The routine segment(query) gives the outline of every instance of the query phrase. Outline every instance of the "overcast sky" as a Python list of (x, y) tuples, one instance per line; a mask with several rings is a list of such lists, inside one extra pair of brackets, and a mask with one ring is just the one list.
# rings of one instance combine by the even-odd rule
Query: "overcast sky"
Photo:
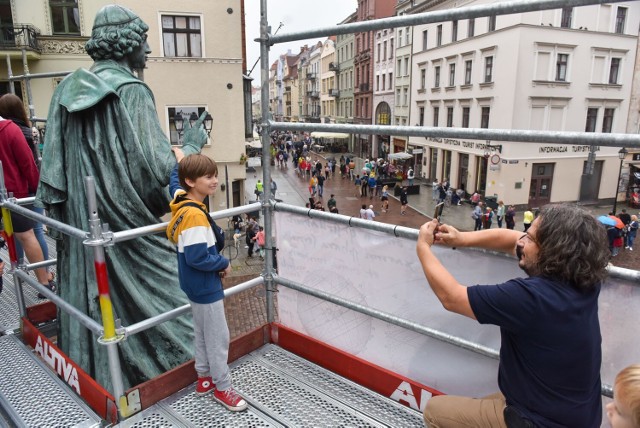
[[(284, 24), (278, 34), (282, 34), (300, 31), (308, 29), (336, 25), (357, 10), (357, 0), (267, 0), (267, 14), (271, 31), (275, 32), (281, 22)], [(260, 0), (245, 0), (247, 55), (247, 66), (250, 70), (260, 55), (260, 46), (254, 39), (259, 38), (260, 26)], [(272, 46), (269, 52), (269, 64), (273, 63), (278, 56), (284, 53), (289, 49), (294, 53), (298, 53), (300, 46), (306, 44), (311, 45), (321, 39), (312, 39), (306, 41), (302, 40), (280, 44)], [(260, 64), (258, 62), (251, 75), (254, 79), (254, 86), (260, 85)]]

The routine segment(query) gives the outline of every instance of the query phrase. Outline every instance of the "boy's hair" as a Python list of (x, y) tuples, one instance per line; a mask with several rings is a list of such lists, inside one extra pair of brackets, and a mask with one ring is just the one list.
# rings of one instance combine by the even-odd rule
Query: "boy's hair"
[(624, 369), (616, 376), (615, 385), (618, 395), (617, 399), (626, 405), (631, 412), (631, 416), (634, 426), (640, 426), (640, 364), (636, 364), (628, 366)]
[(178, 174), (181, 187), (187, 191), (191, 188), (186, 182), (187, 179), (195, 181), (197, 178), (209, 175), (218, 176), (218, 167), (214, 160), (202, 154), (192, 154), (187, 156), (179, 163), (178, 170)]

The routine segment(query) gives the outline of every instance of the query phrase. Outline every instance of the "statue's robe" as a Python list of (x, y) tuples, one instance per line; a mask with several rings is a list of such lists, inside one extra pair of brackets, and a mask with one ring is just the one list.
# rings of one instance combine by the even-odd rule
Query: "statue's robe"
[[(89, 70), (79, 69), (61, 82), (54, 93), (49, 110), (40, 181), (37, 198), (47, 209), (49, 217), (89, 232), (89, 215), (83, 179), (87, 176), (95, 177), (98, 212), (101, 221), (108, 224), (112, 231), (123, 231), (160, 222), (159, 217), (168, 211), (170, 198), (167, 186), (170, 173), (176, 162), (169, 142), (159, 125), (152, 91), (129, 71), (113, 61), (99, 61)], [(126, 326), (188, 303), (186, 298), (179, 288), (175, 250), (162, 233), (122, 242), (106, 248), (106, 257), (111, 296), (115, 315)], [(140, 383), (192, 358), (192, 339), (191, 318), (184, 317), (129, 337), (119, 345), (125, 388)], [(80, 240), (62, 235), (58, 243), (58, 275), (60, 296), (101, 324), (101, 319), (92, 248), (84, 246)], [(59, 342), (63, 351), (101, 384), (111, 390), (111, 384), (106, 350), (86, 328), (61, 310)]]

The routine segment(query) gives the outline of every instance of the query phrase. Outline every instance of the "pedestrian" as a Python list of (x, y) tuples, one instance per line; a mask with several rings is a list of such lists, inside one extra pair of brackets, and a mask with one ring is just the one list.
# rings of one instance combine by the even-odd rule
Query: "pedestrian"
[(490, 229), (492, 225), (493, 213), (492, 208), (488, 207), (487, 206), (484, 215), (484, 221), (483, 228), (486, 229)]
[(275, 180), (271, 179), (270, 184), (271, 195), (272, 199), (274, 199), (276, 198), (277, 184)]
[(435, 203), (437, 201), (439, 196), (439, 192), (438, 188), (439, 186), (438, 180), (439, 179), (435, 178), (432, 184), (432, 199)]
[(527, 233), (527, 231), (531, 225), (535, 217), (535, 216), (530, 207), (529, 206), (525, 212), (524, 211), (523, 218), (523, 223), (524, 227), (523, 231)]
[(324, 185), (325, 181), (325, 177), (320, 173), (318, 173), (317, 175), (316, 173), (317, 187), (318, 195), (321, 199), (323, 197)]
[(636, 428), (640, 427), (640, 364), (636, 364), (626, 367), (615, 377), (613, 401), (606, 405), (606, 410), (611, 428)]
[(369, 194), (369, 198), (372, 199), (375, 195), (376, 197), (376, 182), (375, 173), (372, 172), (369, 176), (368, 180)]
[(367, 208), (366, 204), (362, 204), (361, 207), (360, 212), (359, 210), (359, 215), (361, 219), (366, 219), (367, 217), (366, 213), (367, 209)]
[(414, 171), (412, 167), (409, 167), (408, 171), (407, 172), (407, 178), (409, 182), (409, 186), (413, 186), (415, 175), (414, 176)]
[(367, 197), (367, 191), (369, 187), (368, 182), (368, 172), (367, 174), (363, 174), (361, 178), (361, 197)]
[(373, 205), (369, 205), (368, 209), (366, 209), (365, 214), (365, 218), (368, 220), (373, 221), (374, 217), (375, 219), (375, 214), (373, 209)]
[(360, 197), (362, 196), (361, 185), (361, 180), (360, 175), (357, 175), (355, 181), (354, 180), (355, 188), (355, 195), (356, 197), (360, 196)]
[(210, 217), (203, 200), (217, 191), (218, 171), (216, 163), (212, 159), (200, 154), (194, 154), (183, 158), (176, 168), (179, 184), (172, 173), (171, 186), (171, 194), (178, 194), (171, 203), (172, 218), (166, 229), (167, 236), (177, 247), (179, 284), (189, 299), (193, 319), (195, 352), (195, 368), (198, 378), (196, 389), (197, 395), (205, 395), (213, 390), (213, 398), (231, 411), (241, 411), (247, 409), (247, 402), (233, 389), (231, 374), (227, 363), (230, 337), (224, 311), (222, 279), (232, 271), (230, 261), (219, 253), (224, 245), (224, 234)]
[(472, 212), (471, 216), (475, 223), (474, 226), (474, 231), (481, 230), (482, 228), (483, 219), (484, 215), (483, 210), (483, 204), (482, 202), (478, 202), (478, 203), (474, 208)]
[(327, 207), (328, 207), (330, 212), (333, 213), (334, 213), (338, 214), (337, 203), (335, 199), (335, 195), (331, 193), (330, 198), (327, 203)]
[(261, 197), (263, 193), (264, 189), (263, 184), (259, 178), (255, 186), (254, 192), (256, 196), (256, 201), (258, 201)]
[(247, 254), (249, 258), (253, 257), (255, 238), (257, 233), (256, 228), (259, 227), (255, 224), (248, 224), (246, 228), (245, 242), (246, 244), (245, 248), (249, 249)]
[(515, 217), (516, 213), (514, 205), (510, 205), (506, 211), (505, 216), (505, 220), (507, 229), (509, 229), (513, 230), (515, 227)]
[[(500, 326), (501, 341), (498, 374), (499, 392), (482, 398), (472, 398), (449, 395), (432, 396), (427, 402), (423, 417), (428, 426), (545, 427), (565, 427), (600, 428), (602, 421), (601, 385), (600, 375), (602, 360), (600, 326), (598, 316), (598, 298), (601, 286), (607, 275), (608, 254), (604, 230), (592, 215), (577, 207), (566, 205), (546, 205), (526, 233), (503, 229), (489, 229), (476, 232), (460, 232), (451, 226), (432, 220), (421, 227), (417, 243), (417, 254), (429, 285), (446, 310), (465, 316), (484, 324)], [(431, 248), (434, 243), (451, 247), (476, 247), (516, 255), (519, 267), (527, 274), (526, 278), (515, 278), (498, 285), (462, 285), (443, 267)]]
[(629, 249), (628, 240), (628, 230), (629, 230), (628, 226), (631, 222), (631, 218), (630, 214), (627, 213), (626, 209), (622, 209), (620, 215), (619, 213), (618, 217), (622, 222), (624, 226), (622, 230), (623, 231), (623, 235), (624, 245), (625, 249)]
[(479, 203), (481, 199), (481, 195), (479, 191), (477, 189), (472, 195), (470, 199), (473, 206), (475, 206)]
[(460, 206), (465, 197), (465, 193), (464, 189), (460, 188), (459, 187), (456, 191), (456, 196), (457, 194), (458, 200), (457, 205)]
[(382, 212), (387, 212), (388, 210), (389, 205), (388, 198), (388, 185), (384, 185), (382, 189), (382, 194), (381, 198), (382, 204)]
[(499, 202), (498, 200), (498, 205), (496, 213), (496, 217), (498, 226), (498, 228), (502, 228), (502, 225), (504, 217), (506, 212), (506, 208), (503, 201), (501, 199)]
[(628, 241), (628, 249), (633, 252), (633, 244), (635, 240), (640, 223), (638, 221), (638, 217), (635, 215), (631, 215), (631, 221), (629, 225), (628, 233), (627, 237)]
[(309, 192), (311, 196), (315, 196), (317, 191), (318, 180), (316, 176), (314, 175), (312, 175), (309, 182)]
[(400, 196), (401, 210), (401, 215), (406, 215), (406, 211), (408, 204), (408, 198), (407, 187), (403, 186), (401, 190)]
[(258, 253), (261, 258), (264, 258), (265, 236), (264, 228), (260, 225), (255, 237), (255, 241)]

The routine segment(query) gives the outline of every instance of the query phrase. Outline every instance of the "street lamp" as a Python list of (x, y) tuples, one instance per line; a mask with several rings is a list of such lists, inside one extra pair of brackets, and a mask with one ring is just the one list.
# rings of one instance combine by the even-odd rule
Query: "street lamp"
[(184, 127), (184, 118), (181, 111), (177, 113), (176, 112), (173, 119), (175, 128), (178, 135), (178, 139), (182, 135)]
[(614, 197), (613, 214), (614, 215), (616, 215), (618, 197), (622, 167), (623, 162), (627, 154), (627, 150), (623, 147), (618, 153), (618, 156), (620, 160), (619, 172), (617, 181), (616, 182), (616, 189)]

